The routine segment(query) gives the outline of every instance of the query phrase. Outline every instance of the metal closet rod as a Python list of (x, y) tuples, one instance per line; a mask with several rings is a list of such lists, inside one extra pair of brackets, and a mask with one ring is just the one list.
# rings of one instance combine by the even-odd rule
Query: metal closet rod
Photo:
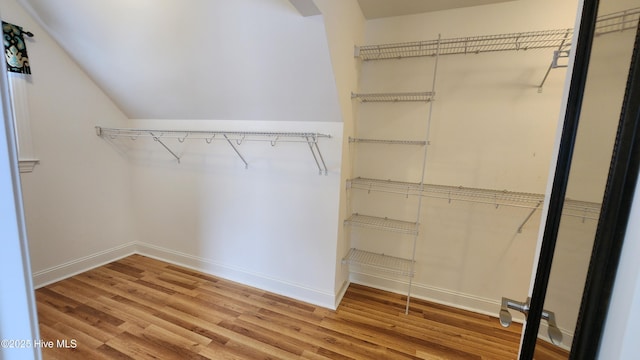
[[(315, 132), (269, 132), (245, 131), (196, 130), (158, 129), (120, 128), (114, 128), (95, 126), (97, 136), (122, 137), (141, 137), (174, 138), (180, 140), (192, 139), (217, 140), (225, 140), (224, 135), (233, 140), (284, 142), (316, 142), (320, 138), (331, 138), (332, 135)], [(222, 138), (217, 137), (222, 136)]]
[(279, 142), (294, 142), (307, 143), (309, 147), (320, 174), (328, 175), (328, 169), (325, 162), (318, 145), (319, 138), (331, 138), (332, 135), (315, 132), (274, 132), (240, 131), (198, 130), (154, 129), (124, 128), (112, 128), (95, 126), (96, 134), (100, 137), (114, 139), (120, 137), (124, 137), (134, 140), (140, 137), (144, 137), (151, 138), (157, 142), (175, 158), (180, 164), (180, 158), (162, 139), (176, 139), (181, 143), (187, 140), (204, 140), (208, 144), (215, 140), (222, 140), (228, 143), (248, 169), (248, 163), (240, 152), (237, 146), (241, 145), (244, 141), (269, 141), (273, 147)]

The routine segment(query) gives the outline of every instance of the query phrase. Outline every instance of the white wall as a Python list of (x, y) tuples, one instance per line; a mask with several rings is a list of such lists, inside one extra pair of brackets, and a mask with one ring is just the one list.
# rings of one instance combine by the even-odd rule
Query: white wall
[[(337, 93), (343, 121), (343, 134), (340, 187), (339, 219), (343, 219), (352, 212), (346, 188), (346, 181), (352, 177), (353, 171), (352, 156), (348, 150), (348, 138), (354, 135), (355, 120), (357, 108), (351, 98), (350, 93), (357, 88), (360, 69), (360, 62), (353, 56), (354, 46), (363, 42), (365, 20), (356, 0), (343, 1), (316, 0), (317, 4), (322, 11), (337, 89)], [(335, 290), (339, 301), (348, 284), (348, 268), (340, 263), (350, 246), (349, 239), (345, 227), (339, 224), (337, 236), (336, 259), (336, 279)]]
[(38, 286), (74, 272), (86, 269), (86, 264), (109, 260), (128, 251), (125, 247), (134, 240), (130, 194), (128, 163), (95, 135), (94, 124), (122, 125), (126, 117), (47, 34), (14, 0), (1, 0), (0, 5), (3, 19), (21, 26), (35, 34), (34, 38), (27, 40), (28, 52), (33, 73), (27, 86), (30, 119), (34, 152), (40, 161), (33, 172), (21, 174), (27, 227), (30, 243), (30, 253), (35, 285)]
[[(538, 193), (544, 194), (560, 108), (565, 69), (552, 70), (541, 93), (537, 91), (551, 60), (552, 50), (546, 50), (441, 57), (438, 64), (436, 90), (425, 178), (426, 183)], [(498, 313), (501, 296), (524, 300), (527, 293), (540, 217), (540, 210), (527, 222), (521, 233), (516, 232), (528, 215), (529, 209), (455, 202), (425, 198), (423, 203), (420, 234), (417, 250), (413, 295), (494, 315)], [(365, 34), (366, 44), (374, 44), (435, 39), (440, 35), (445, 38), (567, 28), (573, 27), (578, 2), (536, 1), (525, 0), (478, 7), (367, 21)], [(359, 109), (357, 129), (359, 137), (419, 140), (424, 136), (427, 108), (420, 104), (362, 104)], [(416, 58), (363, 62), (359, 92), (429, 91), (431, 87), (434, 58)], [(349, 147), (355, 158), (355, 176), (418, 182), (421, 176), (422, 148), (360, 144)], [(416, 199), (353, 191), (353, 211), (415, 222)], [(411, 257), (411, 237), (354, 228), (351, 242), (357, 247), (396, 256)], [(378, 274), (352, 274), (352, 280), (406, 293), (406, 281)]]
[[(286, 16), (301, 27), (294, 36), (309, 42), (297, 50), (314, 59), (304, 73), (322, 77), (322, 83), (303, 81), (310, 94), (322, 93), (310, 103), (289, 98), (290, 107), (276, 101), (249, 111), (253, 118), (236, 119), (255, 103), (248, 97), (230, 107), (233, 120), (129, 120), (14, 1), (6, 0), (8, 19), (37, 34), (29, 49), (34, 74), (29, 93), (34, 148), (42, 163), (34, 172), (23, 176), (27, 217), (36, 285), (41, 285), (134, 252), (138, 252), (193, 267), (234, 280), (332, 308), (336, 306), (337, 281), (336, 258), (342, 151), (342, 124), (324, 24), (322, 17), (291, 17), (289, 7), (255, 8), (255, 15), (274, 20)], [(331, 134), (332, 138), (319, 143), (330, 174), (320, 176), (307, 143), (244, 143), (240, 148), (250, 165), (247, 171), (228, 144), (186, 143), (176, 150), (186, 155), (178, 167), (172, 157), (155, 142), (110, 141), (95, 136), (94, 125), (117, 127), (162, 127), (268, 131), (309, 131)], [(283, 51), (269, 52), (269, 56), (283, 60), (278, 66), (286, 66), (291, 59), (288, 39), (270, 38), (269, 44)], [(271, 79), (263, 90), (277, 97), (278, 90), (302, 92), (283, 79)], [(241, 83), (223, 84), (226, 92), (243, 91)], [(238, 61), (226, 70), (245, 72), (246, 64)], [(258, 45), (257, 39), (245, 39), (248, 44)]]
[(208, 145), (204, 140), (185, 141), (167, 140), (166, 144), (182, 157), (180, 164), (158, 144), (150, 139), (131, 140), (126, 138), (114, 142), (119, 149), (131, 148), (125, 151), (131, 157), (132, 169), (132, 197), (141, 253), (182, 264), (233, 280), (330, 308), (335, 307), (336, 249), (339, 204), (342, 127), (341, 122), (272, 122), (256, 120), (237, 121), (135, 120), (129, 125), (144, 128), (181, 128), (236, 131), (305, 131), (329, 134), (333, 137), (318, 142), (329, 171), (327, 175), (320, 175), (307, 143), (278, 143), (274, 147), (268, 142), (244, 142), (237, 147), (249, 164), (248, 170), (226, 141), (217, 140)]

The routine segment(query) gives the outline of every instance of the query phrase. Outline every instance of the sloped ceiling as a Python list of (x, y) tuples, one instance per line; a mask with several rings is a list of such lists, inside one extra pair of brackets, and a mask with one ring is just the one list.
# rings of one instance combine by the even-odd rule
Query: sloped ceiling
[[(188, 119), (340, 121), (340, 112), (323, 20), (315, 15), (318, 11), (312, 0), (17, 0), (67, 52), (76, 62), (112, 99), (130, 119)], [(452, 7), (469, 6), (509, 0), (358, 0), (367, 17), (393, 16)]]
[(495, 3), (510, 1), (515, 0), (357, 0), (365, 18), (370, 19), (414, 14), (458, 8), (485, 5)]
[(341, 121), (324, 25), (321, 17), (302, 17), (288, 0), (110, 0), (106, 1), (68, 0), (18, 0), (22, 5), (118, 105), (128, 117), (135, 119), (188, 119)]

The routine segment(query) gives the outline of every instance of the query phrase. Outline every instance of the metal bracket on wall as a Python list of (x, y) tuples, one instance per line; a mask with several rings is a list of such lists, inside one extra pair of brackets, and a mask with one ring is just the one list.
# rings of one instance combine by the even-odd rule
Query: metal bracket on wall
[(518, 228), (517, 231), (518, 233), (522, 233), (523, 228), (526, 224), (531, 218), (535, 212), (536, 211), (540, 208), (540, 205), (542, 205), (542, 201), (539, 201), (535, 208), (533, 208), (525, 219), (522, 223)]

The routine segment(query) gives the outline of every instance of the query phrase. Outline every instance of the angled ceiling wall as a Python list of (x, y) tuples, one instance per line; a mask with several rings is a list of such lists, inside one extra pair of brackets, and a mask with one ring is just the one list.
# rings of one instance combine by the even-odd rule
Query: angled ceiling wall
[(146, 119), (195, 119), (321, 121), (341, 121), (334, 79), (322, 17), (303, 17), (288, 0), (138, 0), (85, 1), (81, 0), (19, 0), (24, 7), (118, 105), (129, 118)]

